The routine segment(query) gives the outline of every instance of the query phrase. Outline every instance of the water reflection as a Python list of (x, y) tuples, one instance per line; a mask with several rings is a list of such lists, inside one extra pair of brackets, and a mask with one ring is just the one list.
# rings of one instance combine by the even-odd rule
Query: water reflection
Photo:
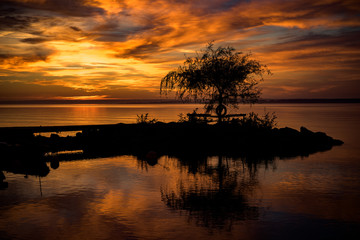
[[(10, 238), (28, 239), (34, 236), (51, 239), (52, 232), (66, 232), (66, 239), (87, 238), (103, 239), (120, 237), (126, 239), (207, 239), (211, 238), (222, 239), (240, 238), (249, 239), (264, 239), (288, 236), (296, 239), (298, 228), (310, 229), (319, 236), (326, 231), (337, 236), (348, 226), (352, 227), (359, 225), (342, 223), (339, 217), (336, 221), (320, 216), (316, 217), (315, 213), (335, 208), (334, 199), (324, 197), (317, 207), (323, 210), (313, 209), (310, 213), (301, 208), (305, 196), (314, 200), (314, 196), (319, 197), (319, 191), (315, 189), (308, 195), (305, 190), (299, 192), (306, 183), (293, 190), (304, 197), (290, 198), (283, 195), (292, 189), (275, 189), (282, 183), (286, 175), (282, 174), (282, 181), (274, 182), (265, 182), (262, 175), (277, 173), (277, 165), (284, 163), (278, 156), (258, 157), (258, 155), (237, 157), (196, 155), (162, 156), (154, 152), (146, 152), (136, 157), (128, 156), (71, 161), (59, 161), (55, 162), (55, 156), (63, 158), (63, 154), (51, 154), (52, 160), (44, 165), (52, 168), (45, 178), (39, 178), (31, 176), (27, 179), (18, 178), (4, 170), (10, 188), (0, 192), (0, 230)], [(291, 233), (283, 233), (282, 228), (292, 226)], [(272, 189), (271, 194), (260, 188), (267, 184), (271, 185), (266, 190)], [(270, 197), (273, 202), (270, 209), (266, 202)], [(294, 177), (297, 174), (293, 172), (288, 174)], [(302, 169), (298, 172), (304, 174), (306, 170)], [(22, 233), (15, 229), (22, 228)], [(333, 228), (335, 224), (342, 227)], [(276, 171), (263, 171), (265, 169)]]
[(267, 156), (251, 155), (240, 157), (212, 156), (207, 156), (203, 154), (177, 155), (170, 157), (165, 157), (160, 163), (158, 158), (154, 159), (152, 155), (147, 154), (138, 157), (139, 166), (146, 171), (157, 164), (167, 169), (178, 170), (176, 183), (164, 183), (160, 188), (162, 202), (168, 207), (182, 215), (186, 215), (189, 221), (194, 222), (196, 225), (210, 229), (223, 229), (230, 232), (236, 222), (258, 220), (261, 213), (264, 209), (260, 205), (261, 199), (249, 201), (249, 197), (258, 186), (258, 180), (257, 171), (260, 166), (267, 168), (276, 169), (276, 162), (277, 156), (271, 155)]
[(194, 220), (196, 224), (213, 229), (218, 228), (230, 231), (235, 221), (252, 220), (258, 219), (259, 215), (259, 207), (253, 204), (248, 203), (247, 197), (254, 189), (257, 185), (258, 181), (252, 169), (246, 169), (244, 163), (241, 159), (234, 160), (220, 156), (216, 157), (212, 157), (198, 161), (179, 161), (179, 164), (188, 169), (189, 174), (193, 175), (191, 180), (188, 175), (184, 178), (179, 178), (175, 188), (172, 188), (167, 185), (161, 188), (161, 197), (163, 202), (172, 209), (186, 213), (190, 220)]

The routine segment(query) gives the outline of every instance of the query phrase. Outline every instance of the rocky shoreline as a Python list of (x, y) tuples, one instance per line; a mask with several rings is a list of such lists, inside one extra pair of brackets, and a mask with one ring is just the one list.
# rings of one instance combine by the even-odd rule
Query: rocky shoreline
[(227, 156), (249, 154), (266, 155), (270, 154), (295, 156), (300, 155), (305, 156), (315, 152), (328, 150), (335, 146), (343, 144), (342, 140), (336, 140), (322, 132), (313, 132), (301, 126), (300, 131), (290, 128), (275, 128), (271, 129), (251, 127), (245, 127), (234, 124), (218, 124), (166, 123), (157, 122), (153, 124), (122, 124), (86, 127), (74, 137), (61, 137), (53, 133), (50, 137), (36, 136), (28, 131), (13, 131), (1, 132), (0, 139), (0, 147), (3, 157), (8, 158), (18, 157), (35, 158), (44, 158), (44, 153), (81, 149), (86, 153), (93, 155), (97, 153), (122, 154), (136, 155), (155, 151), (159, 156), (163, 155), (180, 154), (221, 155)]
[[(150, 165), (155, 165), (161, 156), (175, 157), (191, 165), (195, 164), (199, 161), (203, 161), (209, 156), (228, 157), (241, 160), (252, 166), (262, 163), (272, 162), (277, 158), (289, 158), (299, 156), (307, 156), (315, 152), (330, 150), (333, 146), (342, 145), (342, 141), (334, 139), (321, 132), (313, 132), (301, 126), (300, 131), (290, 128), (269, 128), (250, 126), (245, 127), (240, 125), (230, 123), (209, 125), (211, 124), (185, 122), (181, 123), (166, 123), (159, 122), (154, 123), (78, 126), (48, 127), (0, 128), (0, 171), (4, 171), (28, 175), (46, 176), (50, 171), (49, 166), (45, 163), (50, 161), (50, 168), (57, 169), (60, 161), (66, 161), (125, 155), (131, 155), (136, 156), (138, 160)], [(61, 129), (82, 130), (74, 136), (61, 137), (57, 134), (53, 134), (49, 137), (33, 135), (39, 129), (52, 131)]]

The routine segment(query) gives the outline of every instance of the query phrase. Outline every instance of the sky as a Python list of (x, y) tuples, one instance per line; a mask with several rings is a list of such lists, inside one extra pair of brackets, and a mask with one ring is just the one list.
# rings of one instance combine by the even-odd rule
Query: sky
[(153, 99), (160, 98), (159, 89), (161, 78), (184, 62), (186, 57), (190, 57), (213, 40), (216, 46), (231, 46), (244, 53), (251, 53), (252, 57), (268, 67), (272, 73), (261, 82), (262, 98), (360, 98), (360, 2), (356, 0), (271, 0), (209, 0), (203, 1), (179, 0), (5, 0), (0, 0), (0, 100), (91, 99)]

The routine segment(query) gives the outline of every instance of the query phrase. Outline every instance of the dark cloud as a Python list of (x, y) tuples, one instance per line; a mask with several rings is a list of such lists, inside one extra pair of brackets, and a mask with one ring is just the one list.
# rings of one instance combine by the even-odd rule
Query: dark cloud
[(28, 28), (32, 23), (34, 23), (39, 22), (39, 18), (34, 16), (0, 16), (0, 30), (20, 30)]
[(12, 11), (7, 14), (22, 12), (20, 13), (35, 14), (40, 12), (38, 11), (42, 11), (43, 15), (46, 12), (59, 15), (83, 17), (92, 16), (99, 14), (104, 14), (105, 12), (103, 9), (93, 6), (86, 5), (87, 0), (47, 0), (36, 2), (32, 1), (26, 2), (13, 1), (3, 0), (1, 8), (3, 12), (8, 9), (12, 9)]
[(18, 8), (18, 3), (13, 1), (6, 0), (2, 0), (0, 6), (0, 16), (11, 15), (17, 14), (21, 14), (23, 13), (23, 9), (19, 7)]
[(122, 52), (116, 55), (115, 56), (115, 57), (122, 58), (127, 58), (131, 57), (136, 58), (146, 58), (151, 56), (151, 54), (155, 52), (160, 53), (161, 49), (158, 43), (157, 43), (150, 42), (145, 44), (139, 45), (135, 47), (122, 50)]
[[(103, 9), (86, 5), (87, 0), (56, 0), (32, 1), (15, 1), (3, 0), (0, 5), (0, 31), (11, 31), (22, 32), (35, 35), (40, 37), (22, 39), (22, 42), (33, 44), (41, 43), (47, 41), (47, 38), (44, 38), (45, 31), (57, 26), (62, 26), (66, 27), (68, 21), (72, 19), (68, 17), (83, 17), (85, 18), (93, 16), (97, 14), (104, 14), (105, 12)], [(70, 26), (69, 28), (79, 33), (81, 29), (75, 26)], [(61, 35), (63, 32), (53, 31), (52, 30), (51, 35)], [(71, 36), (67, 36), (67, 40), (71, 40)], [(40, 31), (39, 27), (45, 29)], [(45, 37), (49, 37), (48, 33)]]
[[(360, 37), (360, 29), (356, 31), (342, 31), (330, 34), (328, 33), (309, 33), (305, 35), (301, 36), (294, 36), (289, 39), (285, 39), (285, 41), (274, 44), (264, 46), (260, 51), (267, 52), (277, 52), (290, 51), (302, 49), (309, 49), (324, 48), (339, 47), (351, 49), (356, 50), (360, 50), (360, 44), (358, 40)], [(306, 54), (302, 55), (305, 57), (310, 56)], [(300, 59), (300, 56), (296, 57)]]
[(0, 54), (0, 63), (4, 63), (5, 61), (6, 60), (12, 64), (15, 65), (22, 64), (26, 62), (33, 62), (42, 61), (46, 61), (48, 57), (48, 55), (42, 54), (24, 54), (18, 55), (4, 54)]
[(93, 34), (97, 36), (99, 36), (94, 40), (101, 42), (123, 42), (127, 40), (129, 36), (133, 35), (130, 32), (130, 34), (125, 31), (121, 31), (123, 32), (112, 32), (108, 33), (104, 32), (98, 32)]
[(360, 35), (360, 27), (359, 29), (355, 29), (351, 31), (345, 31), (346, 29), (343, 30), (333, 34), (329, 34), (321, 33), (320, 34), (312, 33), (305, 36), (301, 37), (296, 41), (293, 42), (302, 43), (303, 48), (304, 47), (316, 47), (321, 46), (321, 47), (338, 45), (338, 46), (354, 48), (360, 49), (360, 41), (359, 43)]
[(0, 63), (2, 64), (6, 62), (11, 64), (13, 65), (17, 65), (30, 62), (45, 61), (49, 58), (48, 57), (54, 53), (54, 50), (48, 48), (44, 48), (38, 47), (37, 48), (33, 48), (25, 49), (23, 54), (15, 54), (9, 53), (3, 49), (0, 49)]
[(46, 0), (44, 3), (36, 5), (30, 4), (36, 8), (37, 8), (41, 10), (44, 10), (53, 12), (68, 16), (77, 16), (81, 17), (92, 16), (99, 14), (105, 14), (105, 11), (101, 8), (86, 5), (87, 1), (88, 0)]
[(152, 23), (136, 23), (138, 24), (133, 23), (131, 18), (120, 16), (118, 17), (113, 17), (105, 20), (106, 22), (96, 26), (91, 31), (93, 35), (97, 36), (95, 40), (103, 42), (121, 42), (125, 41), (135, 35), (140, 35), (149, 31), (153, 31), (156, 26), (157, 28), (160, 23), (156, 20)]
[[(315, 82), (313, 78), (311, 81), (303, 82), (305, 81), (287, 81), (285, 85), (279, 84), (269, 85), (271, 84), (262, 85), (263, 93), (263, 98), (329, 98), (334, 98), (334, 96), (337, 98), (358, 98), (360, 93), (359, 91), (360, 87), (360, 81), (344, 79), (344, 74), (340, 72), (336, 71), (328, 71), (321, 74), (317, 74)], [(288, 88), (292, 88), (295, 89), (289, 92)], [(310, 74), (309, 78), (315, 77)]]
[[(250, 2), (250, 0), (211, 0), (203, 1), (183, 0), (164, 0), (160, 1), (157, 1), (158, 3), (163, 4), (165, 3), (172, 6), (186, 6), (187, 10), (192, 12), (194, 13), (206, 15), (211, 14), (215, 14), (220, 12), (227, 11), (233, 8), (242, 4)], [(151, 1), (147, 1), (151, 4), (153, 2)], [(124, 6), (126, 7), (126, 3)]]
[(26, 39), (22, 39), (21, 42), (32, 44), (36, 44), (41, 43), (48, 41), (49, 41), (49, 39), (43, 38), (24, 38)]
[(70, 26), (71, 29), (75, 31), (81, 31), (81, 29), (75, 26)]
[[(310, 53), (305, 53), (303, 54), (299, 53), (294, 56), (288, 58), (289, 61), (294, 61), (298, 66), (302, 61), (304, 65), (305, 64), (309, 64), (313, 67), (318, 66), (326, 66), (331, 69), (332, 68), (340, 69), (351, 69), (349, 68), (357, 69), (360, 64), (360, 55), (356, 56), (350, 56), (354, 54), (347, 54), (342, 52), (330, 51), (314, 51)], [(345, 75), (349, 75), (349, 70), (346, 71), (348, 72), (344, 72)], [(360, 76), (360, 69), (357, 74)]]
[[(268, 16), (274, 20), (301, 20), (322, 18), (331, 16), (334, 20), (339, 20), (344, 19), (355, 18), (359, 19), (359, 9), (353, 6), (359, 5), (356, 0), (346, 0), (324, 1), (320, 2), (318, 1), (306, 0), (290, 1), (278, 0), (276, 1), (259, 1), (263, 3), (262, 5), (264, 16)], [(283, 14), (272, 15), (275, 12)], [(265, 11), (269, 11), (267, 13)]]

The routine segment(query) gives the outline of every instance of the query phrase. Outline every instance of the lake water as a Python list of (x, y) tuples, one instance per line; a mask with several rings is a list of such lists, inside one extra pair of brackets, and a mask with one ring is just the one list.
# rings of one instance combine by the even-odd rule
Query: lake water
[[(0, 239), (347, 239), (360, 234), (360, 104), (259, 104), (251, 107), (241, 105), (240, 112), (254, 111), (261, 114), (268, 112), (276, 112), (279, 127), (287, 126), (297, 128), (304, 126), (313, 131), (322, 131), (335, 138), (343, 140), (345, 144), (324, 152), (319, 152), (306, 157), (295, 157), (290, 159), (266, 158), (251, 163), (246, 159), (234, 159), (216, 156), (210, 156), (204, 159), (195, 159), (191, 156), (180, 159), (163, 155), (154, 165), (133, 156), (123, 156), (62, 162), (45, 177), (41, 177), (4, 172), (9, 187), (0, 190)], [(190, 112), (199, 105), (138, 104), (134, 105), (0, 105), (0, 126), (29, 126), (95, 124), (106, 124), (122, 122), (136, 122), (137, 115), (149, 113), (150, 118), (156, 118), (162, 121), (177, 121), (179, 113)]]

